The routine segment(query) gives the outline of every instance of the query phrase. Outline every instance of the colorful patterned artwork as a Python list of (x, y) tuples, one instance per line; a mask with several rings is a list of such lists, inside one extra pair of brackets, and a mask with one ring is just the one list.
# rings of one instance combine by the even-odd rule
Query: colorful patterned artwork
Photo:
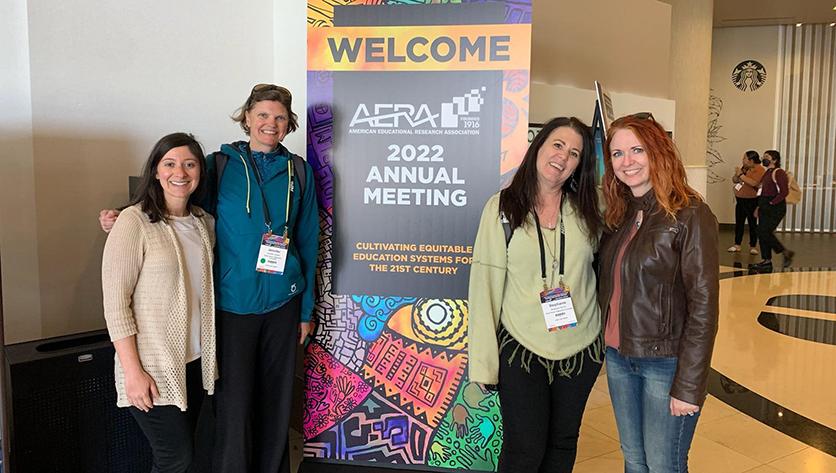
[(397, 404), (406, 412), (433, 427), (437, 426), (452, 401), (462, 379), (466, 362), (465, 353), (442, 350), (436, 350), (432, 347), (425, 347), (387, 331), (369, 347), (364, 372), (365, 378), (374, 385), (375, 390)]
[[(305, 458), (351, 462), (494, 472), (502, 443), (503, 432), (498, 396), (467, 380), (467, 301), (430, 294), (416, 296), (411, 290), (400, 294), (337, 294), (333, 293), (334, 233), (339, 231), (340, 203), (334, 201), (339, 180), (334, 167), (335, 126), (348, 119), (344, 111), (334, 110), (334, 70), (308, 70), (308, 159), (314, 170), (321, 213), (321, 240), (317, 285), (316, 332), (306, 354), (306, 393), (303, 418)], [(526, 65), (501, 69), (502, 96), (498, 119), (497, 155), (490, 157), (499, 163), (496, 185), (509, 179), (521, 160), (527, 145), (529, 73)], [(309, 53), (323, 46), (326, 36), (314, 30), (335, 27), (335, 9), (346, 6), (377, 8), (408, 5), (419, 6), (461, 4), (473, 9), (483, 4), (495, 9), (498, 3), (504, 8), (503, 28), (518, 30), (521, 25), (531, 28), (531, 0), (308, 0), (308, 35), (321, 45), (309, 48)], [(483, 202), (471, 202), (472, 212), (480, 213)], [(318, 58), (309, 58), (309, 64), (326, 64)], [(473, 32), (486, 25), (475, 25)]]

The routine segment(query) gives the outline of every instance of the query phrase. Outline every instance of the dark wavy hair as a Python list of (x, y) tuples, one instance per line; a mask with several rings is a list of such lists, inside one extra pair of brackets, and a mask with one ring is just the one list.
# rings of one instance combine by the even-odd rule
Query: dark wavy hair
[(545, 124), (532, 141), (510, 185), (500, 193), (499, 209), (509, 221), (512, 229), (522, 226), (526, 220), (526, 216), (534, 209), (537, 202), (539, 183), (537, 172), (537, 154), (553, 131), (562, 127), (569, 127), (578, 133), (582, 139), (580, 162), (570, 178), (564, 183), (563, 192), (575, 211), (580, 215), (585, 227), (584, 231), (592, 239), (596, 239), (602, 226), (602, 220), (599, 210), (595, 179), (596, 167), (593, 143), (589, 127), (575, 117), (557, 117)]
[(774, 163), (776, 168), (780, 168), (781, 166), (781, 157), (780, 153), (776, 150), (768, 150), (763, 153), (765, 158), (766, 157), (768, 156), (773, 163)]
[(188, 199), (187, 206), (187, 211), (196, 215), (201, 215), (196, 209), (196, 203), (202, 200), (206, 194), (208, 182), (207, 177), (206, 163), (202, 147), (192, 134), (179, 132), (164, 136), (155, 144), (144, 166), (137, 192), (130, 205), (141, 204), (141, 209), (149, 216), (149, 220), (153, 223), (163, 220), (167, 220), (168, 213), (163, 190), (159, 181), (156, 177), (158, 164), (165, 155), (171, 150), (178, 147), (186, 146), (199, 163), (200, 173), (198, 186)]
[(750, 161), (754, 162), (756, 164), (760, 164), (761, 162), (760, 156), (758, 152), (753, 150), (749, 150), (745, 152), (745, 154), (746, 158)]

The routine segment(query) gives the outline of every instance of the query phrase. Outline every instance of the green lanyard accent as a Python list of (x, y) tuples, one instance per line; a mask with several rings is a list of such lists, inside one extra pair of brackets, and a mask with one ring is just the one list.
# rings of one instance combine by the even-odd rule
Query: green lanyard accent
[(286, 219), (284, 233), (284, 238), (289, 246), (290, 241), (289, 238), (289, 231), (290, 209), (292, 197), (292, 194), (294, 190), (293, 175), (293, 161), (292, 156), (288, 161), (288, 190), (286, 200)]

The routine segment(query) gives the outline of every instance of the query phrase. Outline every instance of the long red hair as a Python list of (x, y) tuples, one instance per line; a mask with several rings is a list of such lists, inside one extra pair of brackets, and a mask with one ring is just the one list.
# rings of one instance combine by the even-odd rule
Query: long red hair
[(613, 171), (610, 148), (613, 136), (618, 130), (629, 129), (634, 133), (644, 147), (649, 159), (649, 170), (652, 189), (661, 208), (673, 220), (678, 211), (691, 205), (694, 200), (702, 201), (701, 196), (687, 184), (686, 174), (678, 150), (661, 125), (651, 118), (641, 118), (632, 115), (618, 118), (608, 129), (606, 145), (605, 172), (602, 185), (607, 206), (605, 214), (605, 223), (611, 230), (623, 224), (631, 194), (629, 187), (617, 179)]

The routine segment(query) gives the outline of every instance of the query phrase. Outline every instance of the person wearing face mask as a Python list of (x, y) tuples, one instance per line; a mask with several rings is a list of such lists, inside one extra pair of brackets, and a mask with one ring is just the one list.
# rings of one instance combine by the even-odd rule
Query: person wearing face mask
[[(218, 356), (220, 379), (215, 395), (215, 434), (213, 468), (214, 473), (275, 472), (290, 473), (288, 437), (297, 341), (302, 344), (312, 330), (311, 319), (314, 307), (315, 270), (318, 252), (319, 219), (312, 168), (282, 145), (284, 137), (297, 129), (297, 116), (291, 109), (292, 95), (286, 88), (271, 84), (257, 84), (233, 118), (250, 139), (226, 144), (207, 158), (210, 188), (204, 207), (215, 215), (217, 240), (216, 261)], [(102, 227), (106, 232), (115, 212), (106, 210), (99, 215)], [(305, 186), (300, 185), (300, 175), (304, 175)]]
[(532, 142), (509, 187), (491, 197), (484, 208), (474, 246), (469, 285), (469, 322), (468, 335), (469, 379), (482, 385), (498, 385), (504, 432), (503, 443), (498, 462), (498, 473), (572, 472), (576, 456), (578, 437), (584, 408), (602, 364), (602, 347), (600, 315), (596, 300), (596, 279), (592, 263), (597, 248), (601, 225), (595, 181), (595, 161), (589, 128), (576, 118), (555, 118), (545, 125)]
[(781, 167), (781, 156), (777, 150), (766, 150), (763, 155), (762, 163), (766, 170), (761, 182), (761, 192), (758, 198), (758, 234), (760, 241), (762, 261), (748, 266), (752, 270), (760, 272), (768, 272), (773, 270), (772, 253), (783, 253), (783, 268), (789, 267), (792, 263), (794, 251), (785, 248), (775, 235), (775, 231), (786, 214), (786, 200), (789, 190), (789, 178), (786, 172)]

